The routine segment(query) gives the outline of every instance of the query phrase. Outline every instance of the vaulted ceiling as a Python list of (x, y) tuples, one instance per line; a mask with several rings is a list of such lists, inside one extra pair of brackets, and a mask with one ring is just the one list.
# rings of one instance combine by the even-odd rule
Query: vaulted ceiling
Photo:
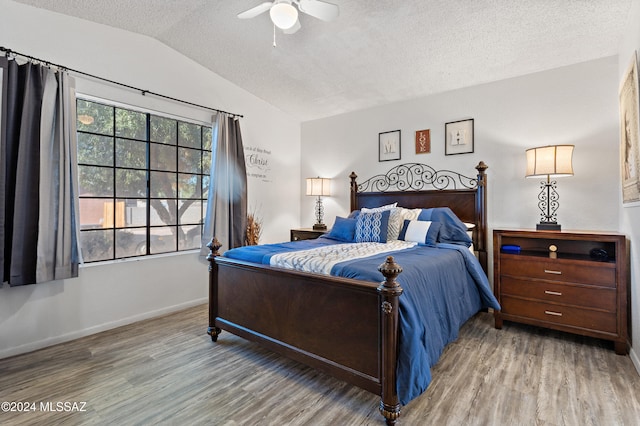
[(340, 15), (335, 21), (325, 22), (304, 14), (300, 15), (301, 30), (288, 36), (276, 30), (276, 47), (273, 46), (274, 30), (268, 12), (248, 20), (237, 19), (237, 14), (259, 4), (264, 0), (16, 0), (14, 1), (153, 37), (235, 84), (302, 121), (312, 120), (356, 110), (550, 69), (615, 54), (633, 0), (328, 0), (340, 6)]

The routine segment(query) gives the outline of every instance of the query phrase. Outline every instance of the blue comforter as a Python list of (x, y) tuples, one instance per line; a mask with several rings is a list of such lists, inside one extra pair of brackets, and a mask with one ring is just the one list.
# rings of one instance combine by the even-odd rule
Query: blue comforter
[[(400, 401), (404, 405), (425, 391), (431, 380), (430, 368), (435, 365), (446, 345), (457, 339), (460, 327), (480, 309), (489, 307), (500, 309), (499, 305), (492, 292), (486, 276), (475, 256), (465, 246), (440, 243), (436, 247), (418, 246), (393, 253), (394, 259), (404, 269), (397, 279), (404, 291), (400, 299), (400, 323), (397, 391)], [(340, 242), (326, 238), (311, 240), (244, 247), (227, 251), (223, 256), (268, 265), (272, 255), (287, 251), (302, 250)], [(381, 282), (384, 278), (376, 268), (386, 260), (387, 253), (339, 263), (332, 268), (331, 275), (375, 282)]]

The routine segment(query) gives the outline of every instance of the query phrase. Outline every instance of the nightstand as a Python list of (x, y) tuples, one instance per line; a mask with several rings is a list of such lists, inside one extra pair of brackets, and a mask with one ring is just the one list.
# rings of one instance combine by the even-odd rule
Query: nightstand
[(629, 350), (627, 321), (628, 283), (628, 254), (626, 236), (613, 233), (517, 230), (493, 230), (494, 265), (494, 292), (503, 310), (494, 312), (495, 328), (501, 328), (504, 320), (529, 324), (613, 341), (616, 353), (625, 355)]
[(300, 228), (296, 229), (290, 229), (290, 240), (293, 241), (312, 239), (315, 239), (328, 232), (330, 230), (315, 230), (311, 228)]

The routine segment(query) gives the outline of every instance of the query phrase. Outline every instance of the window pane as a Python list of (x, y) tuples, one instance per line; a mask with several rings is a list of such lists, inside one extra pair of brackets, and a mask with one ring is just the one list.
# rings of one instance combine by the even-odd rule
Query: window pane
[(198, 224), (202, 223), (202, 209), (201, 211), (202, 204), (202, 200), (180, 200), (179, 202), (180, 208), (183, 212), (179, 219), (179, 224)]
[[(126, 206), (127, 201), (123, 200), (117, 200), (114, 206), (113, 199), (80, 198), (79, 202), (80, 208), (81, 229), (109, 228), (131, 226), (127, 225)], [(143, 221), (142, 225), (146, 224)]]
[(153, 142), (175, 145), (177, 140), (177, 120), (151, 115), (150, 118), (150, 140)]
[(153, 198), (176, 198), (177, 184), (177, 173), (159, 172), (150, 172), (150, 196)]
[(114, 207), (104, 204), (112, 201), (107, 199), (108, 200), (97, 198), (79, 198), (80, 224), (82, 230), (87, 229), (100, 229), (107, 226), (106, 223), (105, 218), (109, 213), (105, 210)]
[(151, 206), (150, 223), (152, 226), (165, 225), (175, 225), (177, 222), (177, 200), (167, 200), (151, 199)]
[(188, 198), (201, 198), (201, 175), (195, 175), (179, 174), (179, 198), (185, 199)]
[(117, 169), (116, 172), (116, 197), (130, 197), (137, 198), (146, 196), (146, 171), (142, 170)]
[(205, 174), (202, 178), (202, 197), (203, 199), (207, 199), (208, 197), (209, 189), (209, 185), (210, 177), (206, 175)]
[(202, 154), (202, 165), (203, 163), (202, 173), (208, 175), (210, 174), (211, 160), (211, 153), (207, 151), (203, 151)]
[(80, 240), (83, 258), (87, 262), (113, 259), (113, 230), (94, 230), (90, 231), (84, 231), (80, 233)]
[[(116, 225), (122, 227), (131, 227), (146, 226), (147, 222), (146, 217), (147, 203), (146, 199), (118, 199), (117, 202), (118, 208), (123, 208), (124, 225)], [(122, 205), (124, 207), (118, 207)]]
[(131, 228), (133, 229), (119, 230), (115, 230), (116, 240), (115, 248), (116, 252), (116, 258), (121, 258), (126, 257), (137, 256), (146, 254), (146, 228)]
[(202, 130), (202, 148), (210, 152), (211, 148), (212, 138), (212, 128), (210, 127), (203, 127)]
[(127, 138), (143, 140), (147, 140), (146, 114), (139, 112), (124, 109), (116, 108), (116, 136)]
[(82, 131), (107, 135), (114, 135), (113, 127), (114, 107), (83, 100), (77, 100), (77, 130)]
[(179, 148), (179, 172), (196, 173), (201, 173), (201, 152), (203, 151), (198, 150), (183, 148)]
[(113, 169), (103, 167), (83, 166), (78, 166), (79, 180), (79, 196), (113, 196)]
[(151, 238), (151, 254), (161, 253), (175, 251), (177, 250), (177, 247), (175, 235), (173, 233), (176, 229), (176, 227), (161, 227), (157, 228), (150, 228)]
[(83, 164), (113, 166), (113, 137), (107, 136), (102, 136), (79, 133), (78, 136), (78, 163)]
[(179, 241), (179, 250), (198, 249), (201, 245), (201, 225), (196, 225), (194, 226), (184, 226), (180, 227), (181, 231), (181, 237)]
[(178, 122), (178, 145), (196, 148), (201, 148), (201, 126), (194, 124), (183, 122)]
[(147, 143), (142, 141), (129, 140), (123, 139), (116, 139), (116, 166), (119, 167), (146, 169), (146, 149)]
[(150, 168), (155, 170), (176, 171), (176, 153), (177, 151), (176, 147), (156, 144), (150, 144)]

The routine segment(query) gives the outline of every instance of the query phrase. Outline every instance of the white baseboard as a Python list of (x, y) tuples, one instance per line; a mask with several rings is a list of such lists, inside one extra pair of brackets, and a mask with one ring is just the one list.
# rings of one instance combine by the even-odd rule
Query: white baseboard
[[(156, 310), (147, 312), (80, 330), (30, 343), (7, 349), (0, 351), (0, 359), (31, 352), (39, 349), (66, 342), (97, 333), (144, 320), (157, 317), (198, 305), (207, 303), (209, 298), (202, 298), (175, 305), (166, 307)], [(207, 324), (203, 324), (203, 333), (207, 326)]]

